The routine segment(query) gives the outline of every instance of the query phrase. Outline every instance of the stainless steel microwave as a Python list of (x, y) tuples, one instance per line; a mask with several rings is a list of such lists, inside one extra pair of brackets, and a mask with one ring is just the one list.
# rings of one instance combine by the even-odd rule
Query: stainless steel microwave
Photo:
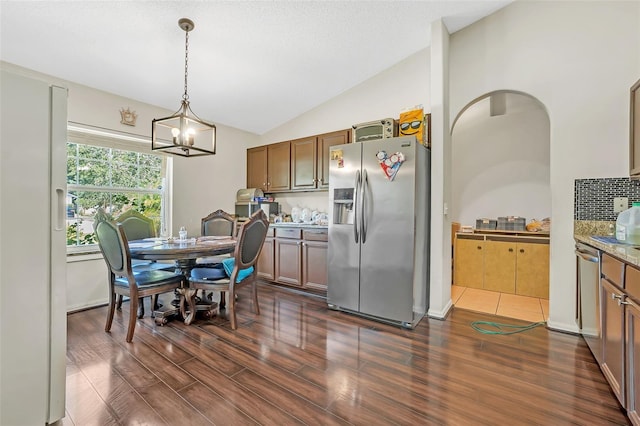
[(352, 142), (362, 142), (372, 140), (390, 138), (398, 136), (398, 122), (392, 118), (387, 118), (379, 120), (357, 124), (352, 126)]

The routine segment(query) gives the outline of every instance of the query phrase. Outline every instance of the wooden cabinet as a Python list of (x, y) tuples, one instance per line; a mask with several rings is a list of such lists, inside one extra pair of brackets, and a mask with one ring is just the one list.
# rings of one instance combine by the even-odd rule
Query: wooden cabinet
[(634, 425), (640, 425), (640, 303), (637, 303), (633, 300), (628, 300), (629, 305), (626, 305), (626, 328), (627, 368), (626, 372), (627, 382), (627, 410), (628, 416)]
[(247, 149), (247, 188), (259, 188), (264, 191), (268, 191), (267, 181), (268, 183), (267, 154), (267, 146), (261, 146), (259, 147)]
[(258, 277), (268, 280), (275, 280), (275, 265), (274, 261), (275, 257), (274, 242), (274, 228), (269, 228), (264, 244), (257, 262), (256, 267)]
[[(327, 268), (328, 233), (326, 229), (276, 228), (270, 228), (270, 232), (275, 230), (273, 236), (267, 238), (257, 265), (258, 275), (262, 278), (281, 284), (297, 287), (316, 292), (326, 292), (328, 279)], [(268, 243), (272, 246), (272, 251), (267, 248)]]
[(350, 143), (351, 131), (348, 129), (324, 134), (317, 136), (317, 181), (319, 189), (328, 189), (329, 185), (329, 167), (330, 161), (329, 154), (329, 150), (331, 146)]
[(266, 192), (280, 192), (290, 190), (290, 142), (283, 142), (281, 143), (251, 148), (247, 149), (247, 188), (259, 188)]
[(483, 249), (484, 243), (484, 237), (471, 234), (461, 234), (456, 239), (454, 258), (454, 284), (461, 286), (475, 288), (483, 288), (484, 266), (484, 253)]
[(456, 238), (454, 260), (454, 284), (461, 286), (541, 298), (548, 298), (549, 284), (549, 254), (548, 237), (535, 236), (475, 234), (457, 233)]
[(297, 286), (301, 286), (302, 278), (302, 249), (301, 230), (297, 229), (275, 228), (275, 281), (280, 283)]
[(516, 243), (508, 241), (496, 241), (486, 240), (485, 245), (484, 284), (484, 289), (494, 291), (514, 294), (516, 286), (516, 253), (515, 249)]
[(516, 268), (516, 294), (533, 297), (549, 299), (549, 267), (550, 259), (549, 246), (548, 242), (532, 243), (518, 242), (516, 246), (517, 253)]
[(291, 190), (308, 190), (317, 188), (317, 137), (312, 137), (291, 141)]
[(622, 405), (625, 406), (625, 400), (626, 396), (624, 379), (625, 375), (624, 352), (624, 307), (616, 302), (623, 297), (622, 291), (614, 286), (603, 276), (601, 283), (602, 318), (603, 356), (603, 363), (601, 366), (603, 373), (609, 382), (614, 393)]
[(350, 130), (343, 130), (334, 132), (302, 138), (291, 141), (277, 143), (249, 149), (247, 151), (247, 188), (257, 187), (268, 193), (277, 192), (326, 190), (329, 186), (329, 147), (350, 142)]
[(304, 230), (302, 246), (303, 250), (302, 255), (302, 285), (305, 288), (327, 292), (328, 275), (327, 266), (328, 239), (328, 235), (326, 230)]
[(304, 190), (327, 189), (329, 185), (329, 149), (331, 146), (349, 143), (350, 137), (350, 130), (342, 130), (311, 137), (291, 141), (291, 152), (292, 190)]

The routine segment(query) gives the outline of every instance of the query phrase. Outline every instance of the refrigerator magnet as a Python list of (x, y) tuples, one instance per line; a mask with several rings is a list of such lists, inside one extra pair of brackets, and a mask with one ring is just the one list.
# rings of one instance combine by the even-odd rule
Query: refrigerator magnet
[(404, 155), (400, 152), (395, 153), (390, 156), (384, 151), (379, 151), (376, 156), (381, 167), (384, 173), (388, 180), (393, 181), (401, 165), (405, 160)]

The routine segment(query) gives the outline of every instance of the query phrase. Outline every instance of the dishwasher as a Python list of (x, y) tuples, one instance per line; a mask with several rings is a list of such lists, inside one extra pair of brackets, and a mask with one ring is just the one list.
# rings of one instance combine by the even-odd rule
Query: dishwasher
[(602, 364), (602, 349), (600, 293), (600, 276), (601, 254), (600, 250), (585, 244), (577, 242), (575, 247), (577, 280), (577, 298), (576, 321), (582, 335), (598, 363)]

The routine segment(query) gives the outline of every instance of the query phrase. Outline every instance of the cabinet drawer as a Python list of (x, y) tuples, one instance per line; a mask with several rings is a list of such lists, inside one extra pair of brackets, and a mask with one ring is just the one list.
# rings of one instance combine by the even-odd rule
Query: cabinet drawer
[(328, 241), (328, 234), (327, 230), (312, 230), (307, 229), (303, 230), (303, 239), (309, 241)]
[(287, 238), (300, 239), (302, 234), (302, 230), (300, 229), (294, 229), (276, 228), (275, 231), (275, 236), (278, 238)]
[(602, 275), (608, 279), (612, 283), (621, 288), (624, 288), (624, 263), (606, 254), (603, 254), (602, 257), (601, 269)]
[(635, 303), (640, 303), (640, 270), (637, 269), (631, 266), (627, 265), (626, 270), (625, 288), (627, 295), (637, 302)]

